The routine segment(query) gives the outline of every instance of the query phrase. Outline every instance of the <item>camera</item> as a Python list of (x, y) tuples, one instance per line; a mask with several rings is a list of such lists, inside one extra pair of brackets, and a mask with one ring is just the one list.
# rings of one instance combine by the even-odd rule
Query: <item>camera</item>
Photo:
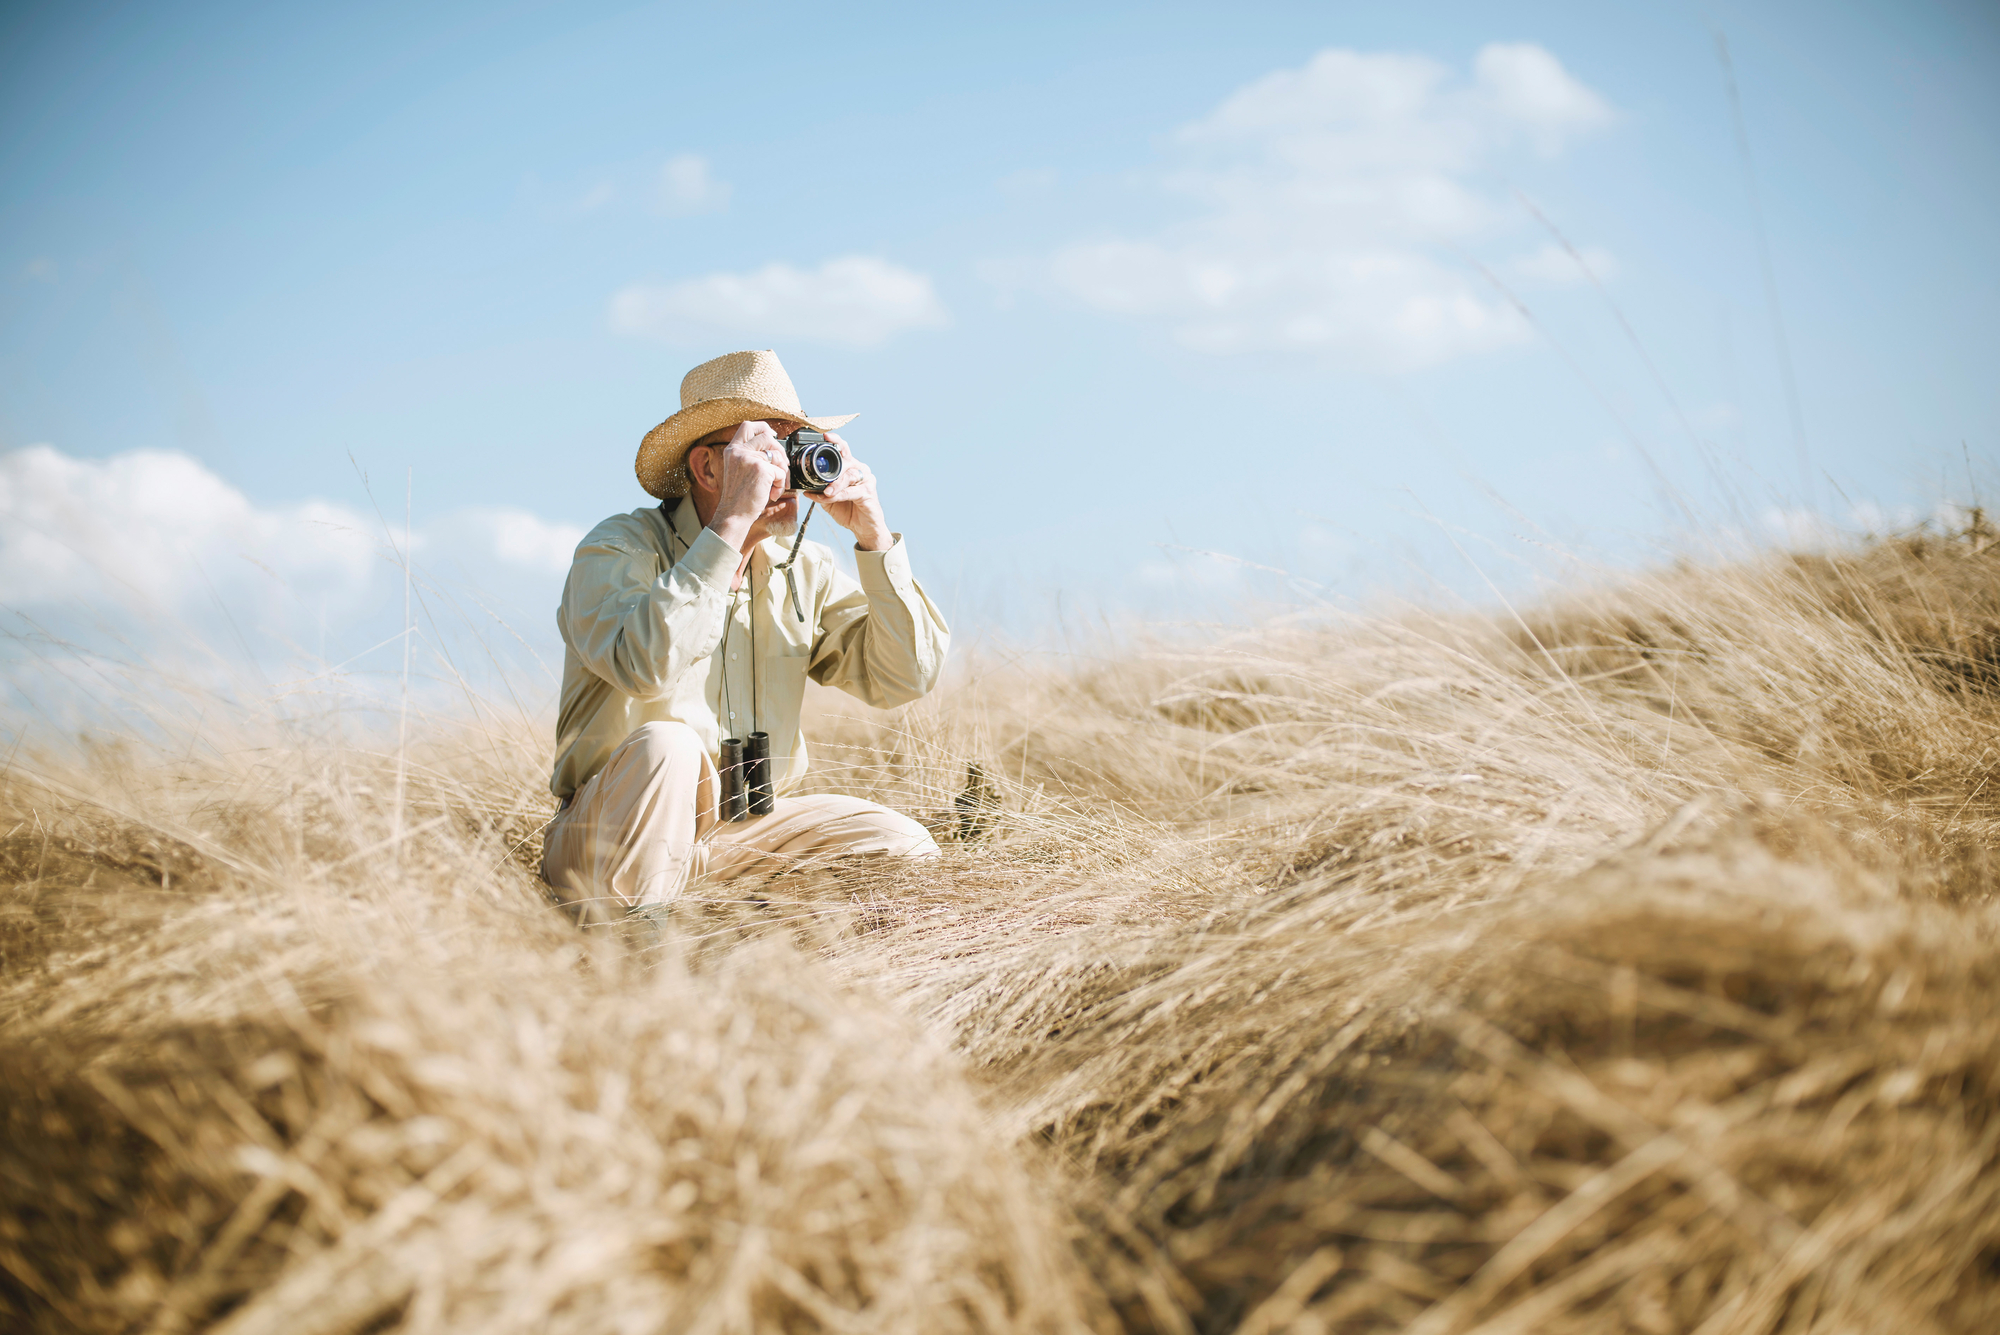
[(838, 447), (828, 442), (824, 433), (814, 429), (801, 427), (783, 438), (789, 469), (789, 489), (806, 493), (822, 493), (843, 474), (844, 460)]

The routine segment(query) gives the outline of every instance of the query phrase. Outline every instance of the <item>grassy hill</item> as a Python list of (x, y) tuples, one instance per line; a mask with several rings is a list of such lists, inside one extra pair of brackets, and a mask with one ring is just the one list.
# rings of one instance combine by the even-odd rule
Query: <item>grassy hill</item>
[[(918, 812), (950, 839), (940, 867), (815, 867), (694, 891), (670, 912), (585, 932), (550, 907), (534, 874), (550, 739), (507, 721), (429, 725), (403, 759), (343, 739), (339, 724), (205, 718), (198, 745), (96, 744), (81, 764), (13, 757), (0, 789), (0, 1326), (31, 1332), (1200, 1331), (1629, 1332), (1988, 1331), (2000, 1318), (2000, 540), (1978, 516), (1964, 533), (1911, 535), (1841, 555), (1674, 569), (1500, 613), (1304, 618), (1210, 645), (982, 673), (897, 718), (823, 718), (818, 782)], [(999, 805), (957, 807), (970, 763)]]

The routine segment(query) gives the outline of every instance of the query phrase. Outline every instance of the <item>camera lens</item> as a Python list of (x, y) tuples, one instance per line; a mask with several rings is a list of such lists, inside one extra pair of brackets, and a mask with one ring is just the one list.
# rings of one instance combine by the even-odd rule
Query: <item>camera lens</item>
[(818, 485), (815, 489), (823, 489), (837, 479), (843, 470), (843, 463), (839, 450), (834, 446), (822, 444), (802, 453), (799, 463), (801, 476)]
[(841, 475), (844, 465), (839, 448), (827, 442), (823, 433), (801, 427), (785, 439), (789, 464), (790, 484), (793, 490), (815, 493), (822, 492)]

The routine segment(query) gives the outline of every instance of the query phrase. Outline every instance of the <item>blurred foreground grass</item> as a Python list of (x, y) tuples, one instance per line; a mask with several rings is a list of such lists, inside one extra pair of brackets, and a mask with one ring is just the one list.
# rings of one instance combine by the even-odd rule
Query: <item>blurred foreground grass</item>
[[(1511, 613), (1302, 619), (1193, 651), (985, 674), (896, 718), (826, 717), (817, 782), (886, 799), (957, 836), (935, 868), (828, 867), (695, 890), (669, 914), (584, 934), (549, 906), (535, 878), (549, 740), (526, 726), (434, 727), (398, 758), (248, 717), (206, 722), (203, 748), (100, 744), (80, 764), (13, 758), (0, 789), (0, 1327), (30, 1332), (1234, 1331), (1603, 1332), (1986, 1331), (2000, 1326), (2000, 611), (2000, 544), (1978, 516), (1966, 532), (1909, 536), (1840, 555), (1673, 570)], [(990, 821), (953, 807), (972, 762), (1002, 800)]]

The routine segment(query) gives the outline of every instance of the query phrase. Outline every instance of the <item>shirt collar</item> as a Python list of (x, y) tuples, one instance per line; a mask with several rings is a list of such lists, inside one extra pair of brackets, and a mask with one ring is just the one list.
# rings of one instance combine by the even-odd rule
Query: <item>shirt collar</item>
[(698, 517), (692, 497), (684, 497), (665, 516), (677, 539), (681, 550), (685, 552), (699, 536), (703, 527)]

